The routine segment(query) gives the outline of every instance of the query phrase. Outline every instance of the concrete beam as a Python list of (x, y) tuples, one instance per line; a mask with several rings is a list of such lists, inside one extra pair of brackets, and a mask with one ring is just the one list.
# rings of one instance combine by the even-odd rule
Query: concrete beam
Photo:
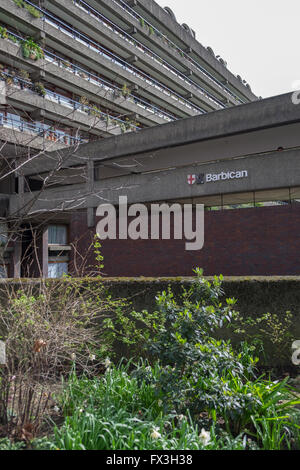
[[(51, 211), (55, 212), (95, 207), (101, 203), (108, 202), (117, 205), (119, 196), (127, 195), (129, 203), (144, 202), (184, 200), (201, 200), (212, 196), (227, 195), (232, 194), (237, 196), (244, 193), (250, 193), (253, 200), (253, 192), (259, 191), (278, 190), (285, 188), (300, 188), (300, 150), (291, 150), (284, 152), (275, 152), (268, 154), (205, 164), (188, 166), (176, 169), (144, 174), (123, 176), (99, 181), (95, 181), (92, 193), (86, 183), (45, 190), (37, 200), (32, 204), (30, 215), (37, 215), (43, 212)], [(222, 178), (215, 182), (208, 182), (206, 176), (210, 174), (219, 174), (228, 172), (245, 172), (245, 177), (222, 180)], [(193, 174), (202, 175), (203, 184), (189, 185), (187, 177)], [(10, 202), (10, 213), (14, 213), (21, 209), (16, 196), (12, 196)], [(33, 201), (37, 194), (25, 194), (25, 203)]]
[[(186, 147), (188, 144), (193, 150), (192, 162), (206, 161), (245, 155), (275, 149), (281, 146), (286, 148), (298, 145), (300, 130), (300, 105), (293, 105), (291, 93), (208, 114), (174, 122), (161, 126), (145, 129), (137, 133), (109, 138), (102, 141), (100, 146), (98, 142), (91, 142), (76, 149), (70, 158), (70, 150), (66, 150), (68, 154), (68, 166), (80, 164), (88, 158), (98, 161), (107, 161), (139, 155), (141, 156), (167, 148), (169, 156), (177, 152), (179, 160), (181, 158), (182, 164), (187, 164), (188, 154)], [(40, 156), (39, 161), (27, 165), (24, 169), (25, 174), (32, 174), (51, 169), (56, 158), (61, 158), (61, 152), (57, 157), (53, 154)], [(200, 142), (204, 143), (210, 141), (214, 141), (215, 149), (213, 153), (207, 157), (209, 149), (197, 147)], [(238, 136), (244, 137), (237, 150), (234, 143)], [(161, 154), (159, 160), (164, 160)], [(227, 153), (223, 156), (225, 149)]]

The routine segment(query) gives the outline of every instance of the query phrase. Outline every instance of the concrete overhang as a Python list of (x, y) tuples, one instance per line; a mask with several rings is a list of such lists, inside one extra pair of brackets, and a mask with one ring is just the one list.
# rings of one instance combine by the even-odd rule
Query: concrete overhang
[[(51, 170), (58, 159), (63, 167), (77, 166), (92, 160), (96, 163), (105, 162), (110, 162), (157, 152), (166, 149), (189, 146), (193, 144), (214, 141), (219, 147), (221, 156), (223, 148), (223, 143), (222, 139), (239, 136), (244, 136), (248, 143), (257, 139), (257, 133), (266, 130), (273, 130), (271, 138), (275, 143), (277, 134), (286, 135), (288, 141), (293, 142), (292, 146), (284, 144), (286, 148), (299, 146), (297, 139), (300, 135), (300, 106), (292, 103), (292, 94), (288, 93), (263, 100), (222, 110), (145, 129), (135, 133), (111, 137), (103, 140), (81, 145), (77, 148), (70, 148), (58, 152), (45, 153), (36, 159), (24, 164), (24, 175), (32, 175)], [(190, 163), (182, 151), (182, 165)], [(248, 155), (246, 147), (243, 152), (236, 153), (236, 157)], [(205, 163), (206, 154), (198, 158), (201, 163)], [(257, 148), (253, 153), (259, 153), (267, 150)], [(162, 165), (158, 163), (157, 168), (168, 168)], [(233, 154), (229, 152), (228, 159), (233, 158)], [(275, 150), (273, 145), (268, 150)], [(159, 155), (160, 161), (164, 155)]]

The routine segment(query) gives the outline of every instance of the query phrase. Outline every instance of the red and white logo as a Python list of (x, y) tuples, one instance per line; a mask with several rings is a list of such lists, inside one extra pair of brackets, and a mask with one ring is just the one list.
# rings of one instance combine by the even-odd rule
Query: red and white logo
[(188, 184), (192, 185), (196, 183), (196, 175), (189, 175), (188, 174), (187, 179)]

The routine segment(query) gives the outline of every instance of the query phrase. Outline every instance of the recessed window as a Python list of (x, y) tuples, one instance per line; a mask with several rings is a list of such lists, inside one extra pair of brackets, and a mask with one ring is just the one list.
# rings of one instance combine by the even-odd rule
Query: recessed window
[(48, 278), (59, 278), (63, 277), (63, 275), (68, 274), (68, 263), (66, 262), (49, 262), (48, 267)]
[(7, 277), (7, 269), (5, 265), (0, 265), (0, 279), (8, 278)]
[(8, 240), (8, 227), (6, 223), (4, 222), (0, 222), (0, 246), (6, 244)]
[(62, 275), (68, 274), (68, 266), (69, 258), (68, 254), (71, 249), (72, 248), (67, 245), (68, 241), (68, 229), (67, 225), (55, 224), (48, 226), (48, 278), (60, 278), (64, 276)]
[(50, 225), (48, 228), (48, 244), (55, 245), (66, 245), (67, 243), (67, 226), (63, 225)]

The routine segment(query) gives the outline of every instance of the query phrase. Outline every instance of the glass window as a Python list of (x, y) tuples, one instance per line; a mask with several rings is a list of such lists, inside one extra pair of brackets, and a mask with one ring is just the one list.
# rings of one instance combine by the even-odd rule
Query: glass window
[(60, 262), (62, 263), (49, 263), (48, 266), (48, 278), (59, 278), (63, 277), (64, 274), (68, 274), (68, 263), (64, 262)]
[(48, 244), (62, 245), (66, 245), (67, 243), (67, 226), (63, 225), (50, 225), (48, 228)]
[(6, 223), (4, 222), (0, 222), (0, 246), (6, 244), (8, 239), (8, 227)]
[(7, 277), (7, 270), (5, 265), (0, 265), (0, 279), (8, 278)]

